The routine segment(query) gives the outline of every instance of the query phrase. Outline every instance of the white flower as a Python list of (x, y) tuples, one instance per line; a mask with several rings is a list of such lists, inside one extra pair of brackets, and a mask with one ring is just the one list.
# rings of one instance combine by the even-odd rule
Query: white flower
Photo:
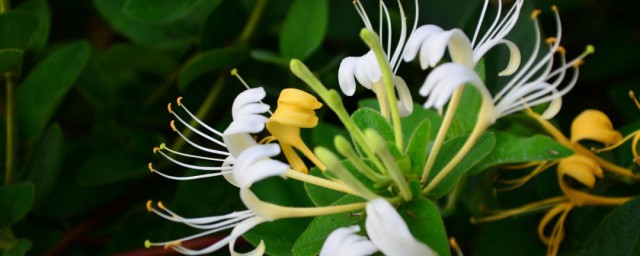
[[(146, 241), (145, 246), (162, 246), (169, 247), (181, 253), (189, 255), (199, 255), (213, 252), (229, 244), (230, 251), (235, 256), (234, 245), (236, 239), (258, 224), (276, 219), (281, 215), (279, 207), (260, 201), (248, 188), (255, 182), (271, 176), (284, 176), (284, 172), (289, 169), (288, 165), (267, 157), (278, 155), (280, 151), (278, 145), (274, 144), (266, 145), (255, 145), (243, 151), (237, 158), (237, 162), (233, 167), (233, 175), (240, 188), (240, 196), (248, 210), (230, 213), (225, 215), (200, 218), (185, 218), (173, 212), (159, 202), (158, 206), (161, 210), (154, 209), (149, 201), (147, 205), (147, 209), (168, 220), (185, 224), (206, 231), (191, 236), (172, 241), (151, 243)], [(193, 250), (183, 246), (182, 242), (225, 230), (233, 228), (232, 232), (225, 238), (201, 250)], [(263, 255), (265, 247), (262, 241), (259, 246), (248, 255)]]
[[(378, 250), (387, 255), (410, 256), (414, 255), (419, 256), (424, 256), (435, 255), (437, 254), (426, 245), (414, 238), (409, 230), (407, 225), (390, 203), (383, 199), (378, 198), (370, 201), (367, 205), (366, 210), (367, 216), (365, 226), (371, 243), (370, 245), (364, 237), (354, 234), (360, 230), (358, 226), (338, 229), (332, 232), (327, 239), (320, 254), (323, 255), (368, 255), (372, 254)], [(359, 252), (355, 254), (350, 254), (353, 252)], [(377, 250), (371, 247), (372, 244)]]
[(320, 252), (320, 256), (353, 256), (370, 255), (378, 251), (374, 244), (365, 237), (355, 234), (360, 231), (360, 227), (356, 225), (356, 226), (345, 227), (334, 230), (327, 238)]
[[(379, 64), (373, 51), (370, 51), (359, 57), (347, 57), (343, 59), (340, 65), (338, 75), (340, 88), (346, 96), (352, 96), (355, 92), (356, 88), (356, 84), (355, 80), (367, 89), (373, 90), (377, 94), (385, 93), (382, 78), (382, 73)], [(385, 13), (388, 34), (387, 39), (387, 48), (386, 52), (387, 60), (393, 74), (394, 84), (399, 96), (398, 104), (398, 109), (401, 116), (406, 116), (412, 113), (413, 107), (413, 102), (406, 82), (400, 77), (395, 75), (400, 63), (400, 57), (402, 53), (407, 34), (407, 30), (406, 17), (402, 6), (399, 1), (399, 9), (401, 17), (401, 30), (399, 40), (396, 47), (392, 53), (391, 48), (391, 40), (392, 36), (391, 23), (388, 10), (383, 1), (380, 1), (380, 19), (379, 30), (381, 43), (384, 45), (382, 20)], [(354, 1), (354, 5), (366, 28), (373, 31), (372, 24), (363, 7), (359, 1)], [(416, 29), (418, 13), (416, 13), (415, 22), (412, 31)], [(418, 9), (418, 1), (416, 0), (416, 12)], [(379, 97), (382, 101), (385, 97)], [(382, 111), (387, 111), (383, 108)]]
[[(162, 144), (160, 147), (154, 148), (154, 153), (158, 152), (171, 161), (181, 166), (191, 169), (212, 172), (206, 174), (184, 177), (179, 177), (165, 174), (156, 170), (149, 163), (149, 169), (153, 172), (170, 179), (179, 180), (189, 180), (223, 175), (232, 184), (237, 185), (232, 175), (233, 166), (240, 154), (245, 150), (253, 146), (257, 145), (256, 141), (251, 137), (251, 133), (257, 133), (262, 131), (268, 118), (261, 115), (269, 110), (269, 106), (260, 101), (267, 95), (262, 87), (248, 89), (240, 93), (233, 102), (232, 109), (232, 114), (233, 120), (226, 130), (222, 133), (203, 122), (190, 112), (179, 97), (177, 102), (187, 115), (213, 134), (208, 134), (192, 126), (184, 120), (171, 108), (171, 104), (168, 105), (169, 112), (181, 123), (186, 127), (203, 138), (212, 142), (222, 149), (213, 149), (198, 144), (190, 140), (177, 129), (173, 120), (171, 124), (172, 129), (189, 144), (194, 147), (209, 154), (221, 156), (220, 158), (182, 153), (171, 149)], [(168, 155), (165, 151), (177, 155), (188, 158), (222, 163), (221, 166), (204, 166), (187, 164), (177, 160)], [(216, 137), (221, 138), (222, 140), (214, 138)]]
[[(448, 63), (440, 65), (431, 72), (420, 89), (420, 95), (429, 97), (423, 107), (442, 109), (455, 89), (466, 84), (474, 85), (479, 89), (486, 101), (491, 102), (493, 106), (488, 108), (492, 111), (488, 121), (493, 122), (499, 118), (526, 108), (549, 102), (552, 102), (543, 115), (544, 118), (551, 118), (559, 111), (561, 104), (561, 96), (569, 92), (575, 84), (579, 73), (578, 68), (584, 58), (593, 52), (593, 47), (589, 46), (580, 56), (567, 63), (565, 56), (565, 50), (560, 45), (561, 33), (560, 18), (555, 7), (553, 9), (557, 25), (557, 33), (555, 37), (547, 39), (548, 49), (546, 55), (538, 56), (542, 42), (537, 17), (539, 10), (535, 11), (532, 15), (535, 31), (535, 44), (533, 52), (529, 59), (500, 91), (496, 95), (492, 96), (476, 72), (470, 66), (457, 63)], [(553, 70), (555, 52), (559, 52), (561, 64)], [(574, 75), (565, 83), (566, 70), (574, 68)], [(559, 89), (561, 84), (565, 84), (562, 89)]]
[(502, 76), (511, 74), (516, 71), (520, 63), (520, 53), (518, 48), (513, 42), (503, 39), (511, 30), (515, 25), (519, 16), (524, 0), (517, 0), (507, 14), (501, 20), (502, 6), (502, 1), (498, 1), (498, 12), (495, 19), (478, 44), (475, 43), (486, 12), (489, 0), (485, 0), (484, 6), (472, 41), (459, 29), (453, 29), (446, 31), (435, 25), (425, 25), (418, 28), (408, 39), (403, 56), (404, 60), (408, 62), (414, 60), (419, 52), (419, 58), (422, 69), (426, 69), (430, 67), (435, 67), (442, 59), (446, 50), (448, 49), (453, 62), (462, 64), (470, 67), (474, 67), (488, 51), (497, 45), (502, 44), (506, 45), (510, 52), (510, 60), (506, 69), (499, 74)]

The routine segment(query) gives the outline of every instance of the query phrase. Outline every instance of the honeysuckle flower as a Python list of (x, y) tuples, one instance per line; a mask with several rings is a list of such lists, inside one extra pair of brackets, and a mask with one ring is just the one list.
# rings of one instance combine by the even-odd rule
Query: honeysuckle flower
[(360, 227), (356, 225), (354, 226), (339, 228), (333, 231), (327, 238), (324, 243), (319, 256), (359, 256), (370, 255), (378, 251), (374, 244), (365, 237), (355, 234), (360, 232)]
[[(369, 255), (379, 250), (385, 255), (420, 256), (436, 255), (436, 253), (426, 245), (416, 239), (411, 233), (407, 225), (390, 203), (380, 197), (367, 202), (365, 226), (371, 243), (367, 243), (365, 238), (354, 233), (359, 232), (359, 226), (354, 226), (338, 229), (332, 232), (325, 242), (320, 255)], [(357, 254), (342, 254), (347, 252), (353, 252)]]
[[(177, 103), (184, 111), (187, 115), (212, 134), (208, 134), (192, 126), (182, 118), (174, 111), (169, 103), (168, 108), (169, 112), (181, 123), (186, 127), (203, 138), (209, 140), (224, 149), (221, 150), (209, 148), (198, 144), (192, 141), (176, 128), (174, 120), (171, 123), (172, 130), (179, 134), (187, 143), (196, 148), (207, 153), (214, 155), (222, 156), (222, 158), (216, 158), (207, 156), (188, 154), (173, 150), (163, 144), (159, 147), (154, 148), (154, 153), (159, 152), (167, 159), (181, 166), (191, 169), (206, 171), (216, 171), (213, 173), (184, 177), (179, 177), (166, 174), (154, 169), (151, 163), (148, 165), (150, 170), (166, 178), (178, 180), (189, 180), (223, 175), (231, 184), (238, 185), (231, 174), (235, 160), (244, 150), (257, 144), (255, 140), (251, 137), (251, 133), (257, 133), (263, 130), (268, 119), (261, 115), (269, 110), (269, 106), (260, 102), (266, 95), (264, 88), (259, 87), (242, 91), (234, 101), (232, 107), (232, 114), (233, 120), (223, 133), (218, 131), (205, 123), (192, 114), (182, 102), (182, 97), (178, 98)], [(219, 166), (203, 166), (184, 163), (173, 158), (163, 151), (188, 158), (222, 163)]]
[(572, 123), (571, 130), (571, 142), (576, 143), (582, 140), (590, 140), (599, 142), (605, 145), (611, 145), (617, 143), (623, 138), (620, 132), (613, 129), (613, 125), (607, 115), (600, 111), (591, 109), (587, 109), (577, 116)]
[[(366, 88), (372, 90), (376, 94), (380, 104), (382, 115), (388, 118), (389, 114), (389, 104), (386, 98), (386, 92), (382, 77), (383, 77), (380, 65), (373, 51), (370, 50), (364, 55), (357, 57), (350, 56), (343, 59), (340, 65), (338, 75), (340, 88), (345, 95), (351, 96), (355, 93), (356, 87), (356, 81)], [(380, 21), (378, 32), (380, 33), (380, 42), (384, 44), (384, 38), (382, 21), (384, 12), (386, 18), (387, 32), (387, 48), (385, 52), (387, 64), (393, 72), (393, 83), (398, 93), (399, 98), (397, 102), (398, 109), (401, 116), (406, 116), (412, 113), (413, 109), (413, 101), (406, 82), (400, 77), (395, 75), (400, 64), (400, 60), (407, 35), (407, 31), (406, 16), (402, 4), (398, 1), (399, 10), (401, 18), (401, 30), (399, 39), (395, 48), (392, 53), (392, 46), (391, 41), (392, 37), (391, 22), (389, 17), (389, 13), (384, 1), (380, 1), (380, 13), (379, 17)], [(372, 24), (366, 12), (360, 2), (356, 0), (354, 3), (356, 9), (367, 29), (374, 31)], [(415, 0), (416, 12), (412, 33), (417, 26), (418, 14), (418, 1)]]
[(483, 8), (472, 41), (467, 37), (462, 30), (455, 28), (447, 31), (435, 25), (424, 25), (415, 30), (408, 39), (403, 56), (403, 59), (407, 62), (414, 60), (419, 53), (420, 64), (422, 69), (426, 69), (430, 67), (435, 67), (442, 59), (447, 48), (453, 62), (465, 65), (472, 68), (476, 65), (489, 50), (498, 45), (503, 44), (507, 47), (510, 52), (510, 59), (506, 69), (499, 73), (500, 76), (509, 75), (516, 71), (520, 63), (520, 53), (518, 47), (512, 42), (503, 38), (511, 31), (515, 25), (525, 0), (517, 0), (503, 18), (502, 15), (502, 2), (498, 1), (498, 12), (493, 22), (477, 44), (476, 44), (486, 11), (488, 6), (489, 0), (485, 0)]
[(300, 128), (312, 128), (318, 125), (318, 118), (313, 110), (319, 109), (322, 105), (314, 96), (301, 90), (289, 88), (281, 91), (278, 101), (277, 109), (269, 119), (266, 125), (267, 129), (278, 142), (280, 145), (286, 158), (295, 170), (307, 173), (308, 169), (302, 160), (293, 149), (295, 148), (301, 152), (319, 168), (322, 170), (326, 169), (324, 165), (313, 153), (306, 145), (300, 136)]

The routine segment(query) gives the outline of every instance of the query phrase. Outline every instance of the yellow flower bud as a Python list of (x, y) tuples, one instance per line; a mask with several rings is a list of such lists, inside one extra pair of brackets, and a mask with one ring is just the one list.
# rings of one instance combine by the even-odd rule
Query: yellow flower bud
[(581, 140), (587, 139), (599, 142), (608, 145), (614, 144), (622, 139), (621, 133), (613, 129), (613, 125), (607, 115), (600, 111), (589, 109), (584, 111), (574, 119), (571, 128), (571, 142), (576, 143)]

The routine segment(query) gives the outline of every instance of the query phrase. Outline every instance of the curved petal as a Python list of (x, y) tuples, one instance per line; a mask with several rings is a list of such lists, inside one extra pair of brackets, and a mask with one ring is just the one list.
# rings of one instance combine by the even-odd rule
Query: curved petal
[(276, 156), (280, 153), (280, 147), (276, 144), (266, 144), (264, 145), (256, 145), (247, 149), (238, 156), (233, 169), (233, 176), (240, 188), (247, 188), (255, 182), (271, 176), (283, 176), (285, 171), (289, 169), (289, 166), (278, 161), (268, 158)]
[(327, 238), (320, 252), (320, 256), (350, 256), (371, 255), (379, 250), (365, 237), (355, 234), (360, 231), (360, 227), (356, 225), (354, 226), (339, 228), (333, 231)]
[(521, 62), (521, 55), (519, 49), (516, 44), (508, 40), (502, 39), (491, 41), (481, 45), (473, 52), (473, 59), (474, 63), (478, 63), (487, 52), (495, 46), (499, 44), (504, 44), (509, 51), (509, 61), (506, 68), (497, 75), (502, 76), (506, 76), (514, 74), (518, 69)]
[(424, 106), (427, 108), (434, 107), (438, 109), (442, 109), (447, 100), (448, 100), (455, 89), (466, 84), (470, 84), (476, 86), (480, 91), (484, 97), (491, 97), (488, 91), (475, 71), (467, 66), (455, 63), (447, 63), (441, 65), (432, 71), (420, 89), (419, 93), (423, 96), (429, 95), (429, 99), (425, 102)]
[(405, 46), (403, 54), (403, 58), (405, 62), (409, 62), (414, 60), (420, 50), (422, 45), (426, 39), (435, 34), (441, 33), (445, 30), (435, 25), (423, 25), (415, 30), (410, 36)]
[(367, 205), (367, 217), (365, 223), (368, 235), (375, 246), (385, 255), (403, 255), (407, 256), (416, 255), (416, 256), (435, 255), (435, 253), (427, 246), (414, 238), (410, 232), (405, 222), (392, 206), (386, 200), (378, 198), (370, 201)]
[(398, 76), (394, 76), (394, 82), (396, 90), (397, 90), (399, 99), (397, 103), (400, 116), (403, 117), (409, 116), (413, 111), (413, 102), (411, 94), (405, 80)]
[(232, 106), (232, 115), (234, 120), (239, 117), (240, 117), (242, 113), (238, 113), (239, 109), (248, 104), (253, 103), (257, 103), (261, 101), (266, 95), (264, 88), (260, 87), (248, 89), (240, 93), (235, 99)]
[[(237, 187), (238, 187), (238, 183), (236, 181), (233, 176), (233, 175), (232, 171), (231, 173), (227, 173), (223, 174), (223, 177), (231, 184)], [(235, 158), (232, 156), (228, 156), (224, 161), (222, 165), (223, 168), (230, 167), (232, 166), (235, 161)]]
[(355, 73), (356, 57), (346, 57), (341, 61), (338, 73), (338, 78), (340, 87), (343, 93), (348, 96), (352, 96), (356, 90)]
[(233, 248), (235, 244), (235, 240), (254, 227), (259, 224), (266, 222), (263, 218), (257, 217), (251, 217), (237, 224), (234, 228), (232, 232), (228, 236), (209, 246), (203, 249), (199, 250), (195, 250), (182, 246), (171, 247), (178, 252), (185, 254), (192, 255), (199, 255), (211, 253), (216, 251), (228, 244), (229, 244), (230, 251), (234, 252)]
[(244, 116), (236, 118), (232, 122), (223, 133), (223, 137), (234, 134), (245, 133), (256, 133), (261, 132), (264, 128), (265, 124), (269, 119), (265, 117), (260, 115), (250, 115), (248, 116)]

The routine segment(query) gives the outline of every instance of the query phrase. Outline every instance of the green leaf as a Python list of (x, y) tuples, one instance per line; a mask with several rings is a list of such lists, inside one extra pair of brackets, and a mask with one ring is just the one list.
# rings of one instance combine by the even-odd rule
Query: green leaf
[(425, 164), (431, 132), (431, 124), (429, 120), (424, 120), (418, 126), (415, 130), (410, 139), (405, 153), (410, 158), (411, 164), (411, 173), (420, 176), (422, 172), (422, 169)]
[(562, 145), (550, 137), (542, 135), (536, 135), (528, 138), (512, 135), (508, 133), (496, 131), (496, 145), (486, 158), (481, 161), (469, 171), (472, 174), (480, 173), (490, 167), (502, 164), (506, 164), (530, 162), (561, 159), (569, 156), (573, 154), (572, 150)]
[[(433, 198), (439, 198), (443, 196), (455, 187), (460, 177), (464, 174), (472, 167), (488, 155), (494, 147), (496, 143), (496, 138), (494, 134), (490, 132), (485, 132), (478, 140), (474, 146), (453, 169), (448, 175), (429, 192), (429, 196)], [(446, 141), (442, 146), (436, 159), (432, 170), (428, 179), (429, 183), (455, 155), (465, 143), (469, 135), (466, 135)]]
[(29, 158), (25, 167), (25, 173), (27, 173), (30, 181), (35, 185), (36, 190), (35, 205), (37, 205), (46, 199), (50, 194), (56, 183), (60, 169), (62, 165), (64, 153), (64, 142), (61, 127), (57, 124), (53, 124), (47, 130), (38, 146)]
[(22, 12), (12, 11), (0, 15), (0, 49), (13, 48), (20, 49), (24, 49), (28, 48), (28, 44), (32, 36), (38, 27), (38, 20), (35, 16)]
[(88, 157), (80, 167), (78, 171), (78, 182), (84, 186), (98, 186), (105, 185), (143, 176), (149, 174), (148, 170), (144, 172), (144, 167), (148, 164), (141, 158), (135, 156), (120, 149), (115, 149), (111, 150), (103, 150)]
[(7, 256), (21, 256), (26, 255), (29, 250), (33, 247), (33, 245), (31, 241), (27, 239), (19, 239), (11, 248), (2, 255)]
[[(313, 219), (305, 231), (300, 236), (295, 243), (292, 250), (293, 255), (318, 255), (325, 240), (331, 232), (338, 228), (354, 225), (364, 220), (362, 216), (353, 216), (348, 212), (346, 213), (341, 213), (317, 217)], [(363, 200), (358, 197), (351, 195), (346, 195), (330, 205), (342, 205), (362, 202)]]
[(28, 48), (42, 48), (46, 46), (48, 39), (50, 31), (51, 25), (51, 17), (49, 8), (45, 0), (27, 0), (19, 4), (16, 8), (16, 10), (22, 11), (30, 14), (36, 16), (39, 22), (36, 30), (35, 30), (28, 43)]
[(68, 44), (58, 49), (38, 64), (30, 73), (19, 88), (17, 93), (19, 121), (20, 131), (25, 138), (32, 139), (40, 135), (66, 94), (74, 83), (76, 79), (83, 69), (88, 59), (90, 48), (87, 42), (81, 41)]
[(482, 101), (482, 97), (478, 89), (473, 86), (465, 86), (463, 91), (462, 96), (455, 115), (451, 126), (448, 132), (448, 136), (452, 137), (456, 137), (461, 136), (470, 132), (473, 128), (475, 126), (478, 114)]
[(137, 20), (148, 23), (157, 23), (161, 24), (173, 22), (187, 15), (191, 9), (195, 6), (198, 0), (183, 0), (179, 1), (167, 0), (127, 0), (123, 7), (123, 13)]
[(17, 73), (20, 73), (22, 66), (24, 51), (16, 49), (2, 49), (0, 52), (0, 74), (4, 74), (6, 72), (13, 71)]
[(341, 135), (348, 139), (349, 133), (342, 127), (327, 123), (321, 122), (315, 127), (311, 131), (311, 145), (314, 145), (316, 147), (323, 146), (331, 151), (336, 152), (334, 143), (333, 138), (337, 136), (337, 135)]
[(274, 52), (269, 51), (267, 50), (263, 50), (257, 49), (251, 51), (250, 55), (252, 59), (262, 62), (269, 63), (276, 65), (281, 67), (288, 68), (289, 64), (289, 59), (285, 58)]
[[(333, 203), (337, 200), (345, 196), (345, 193), (306, 183), (304, 183), (304, 187), (307, 194), (313, 203), (317, 206), (327, 206)], [(309, 174), (318, 177), (323, 178), (327, 178), (316, 166), (310, 170)]]
[(368, 108), (360, 108), (353, 113), (351, 117), (357, 127), (363, 131), (370, 128), (380, 133), (385, 140), (389, 142), (394, 142), (394, 134), (393, 129), (387, 120), (378, 112), (372, 109)]
[(640, 218), (638, 218), (638, 212), (640, 212), (640, 199), (637, 198), (624, 204), (613, 211), (605, 218), (585, 246), (578, 255), (640, 255)]
[(281, 31), (279, 44), (282, 55), (288, 58), (295, 58), (303, 60), (310, 56), (314, 52), (318, 49), (324, 39), (328, 23), (328, 13), (329, 5), (328, 0), (316, 0), (312, 1), (304, 0), (295, 0), (289, 10)]
[[(411, 135), (413, 135), (416, 129), (420, 125), (423, 120), (430, 120), (432, 128), (430, 138), (435, 138), (440, 127), (442, 122), (442, 118), (436, 111), (429, 109), (424, 109), (422, 105), (414, 103), (413, 111), (412, 114), (408, 116), (401, 119), (403, 134), (403, 138), (405, 142), (409, 141)], [(359, 108), (369, 107), (379, 112), (379, 105), (378, 100), (374, 98), (360, 100), (358, 103)]]
[(437, 207), (430, 201), (424, 198), (421, 198), (400, 206), (397, 210), (400, 215), (402, 216), (414, 237), (428, 246), (435, 251), (441, 256), (446, 256), (450, 254), (448, 239), (444, 224)]
[(225, 69), (230, 71), (236, 64), (240, 62), (246, 57), (247, 51), (246, 47), (242, 46), (233, 46), (235, 47), (222, 48), (210, 50), (199, 55), (186, 64), (184, 68), (181, 70), (178, 82), (179, 88), (182, 90), (186, 89), (195, 79), (207, 73), (218, 70)]
[(23, 219), (32, 207), (34, 199), (34, 193), (35, 193), (33, 184), (27, 182), (25, 183), (6, 185), (0, 188), (0, 210), (0, 226), (5, 227), (9, 226)]

